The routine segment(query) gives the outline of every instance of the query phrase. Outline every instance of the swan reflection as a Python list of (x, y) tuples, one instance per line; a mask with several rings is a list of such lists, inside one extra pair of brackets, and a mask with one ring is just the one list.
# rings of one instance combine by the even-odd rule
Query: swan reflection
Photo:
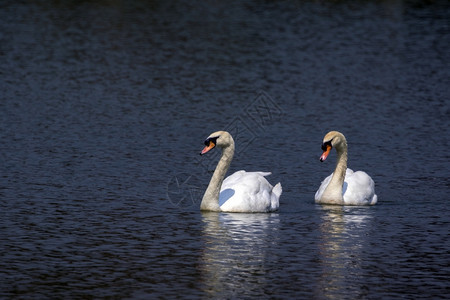
[(266, 279), (267, 270), (265, 266), (265, 262), (269, 251), (277, 241), (277, 233), (279, 225), (279, 214), (247, 214), (243, 213), (237, 214), (229, 214), (210, 212), (201, 214), (204, 225), (203, 234), (204, 245), (200, 266), (204, 288), (210, 297), (237, 297), (242, 294), (249, 295), (259, 295)]
[(334, 206), (319, 206), (318, 208), (322, 213), (320, 229), (319, 254), (319, 260), (321, 267), (321, 272), (318, 281), (317, 292), (321, 297), (328, 298), (339, 298), (346, 295), (351, 295), (356, 297), (363, 296), (367, 291), (363, 281), (363, 277), (364, 247), (368, 246), (370, 237), (368, 233), (372, 218), (371, 212), (370, 208), (358, 207)]

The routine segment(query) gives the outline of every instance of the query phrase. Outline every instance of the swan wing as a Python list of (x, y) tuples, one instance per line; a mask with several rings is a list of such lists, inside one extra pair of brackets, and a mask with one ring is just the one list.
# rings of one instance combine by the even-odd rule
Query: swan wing
[(344, 203), (347, 205), (372, 205), (376, 204), (377, 200), (377, 196), (375, 193), (375, 186), (374, 182), (370, 176), (365, 172), (361, 171), (354, 172), (348, 168), (346, 174), (344, 181), (343, 192)]
[(247, 172), (242, 170), (236, 172), (225, 179), (222, 185), (219, 197), (219, 205), (222, 211), (233, 212), (265, 212), (278, 210), (279, 205), (279, 198), (282, 191), (281, 184), (277, 184), (275, 188), (264, 178), (272, 173), (268, 172)]

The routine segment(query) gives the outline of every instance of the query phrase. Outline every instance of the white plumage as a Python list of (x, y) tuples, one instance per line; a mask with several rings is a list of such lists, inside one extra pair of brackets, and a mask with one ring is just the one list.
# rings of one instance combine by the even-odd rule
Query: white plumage
[[(375, 185), (371, 177), (366, 173), (362, 171), (353, 172), (351, 169), (347, 168), (343, 184), (342, 191), (344, 205), (373, 205), (377, 203), (377, 196), (374, 189)], [(320, 203), (320, 200), (324, 191), (330, 182), (334, 172), (327, 177), (323, 180), (320, 186), (315, 195), (315, 201)]]
[(269, 183), (265, 177), (271, 174), (270, 172), (247, 172), (242, 170), (236, 172), (229, 176), (223, 181), (220, 194), (219, 195), (219, 204), (221, 211), (234, 212), (265, 212), (276, 211), (279, 207), (279, 198), (282, 191), (281, 184), (279, 183), (274, 187)]

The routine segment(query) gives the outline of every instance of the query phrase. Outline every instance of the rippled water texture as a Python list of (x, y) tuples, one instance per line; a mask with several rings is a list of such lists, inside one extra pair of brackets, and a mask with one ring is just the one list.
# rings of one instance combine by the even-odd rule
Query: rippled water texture
[[(446, 299), (450, 293), (449, 192), (449, 165), (450, 7), (448, 1), (226, 1), (1, 1), (0, 12), (0, 298), (44, 299), (103, 298), (229, 298), (346, 299)], [(283, 184), (280, 211), (270, 214), (199, 213), (199, 203), (220, 154), (217, 149), (202, 157), (198, 155), (208, 134), (225, 129), (232, 133), (236, 142), (236, 152), (229, 173), (240, 170), (273, 172), (268, 181)], [(333, 171), (337, 153), (333, 152), (324, 164), (319, 162), (323, 135), (332, 129), (345, 133), (349, 146), (349, 168), (366, 171), (374, 180), (379, 203), (372, 207), (329, 207), (314, 204), (314, 194), (323, 179)]]

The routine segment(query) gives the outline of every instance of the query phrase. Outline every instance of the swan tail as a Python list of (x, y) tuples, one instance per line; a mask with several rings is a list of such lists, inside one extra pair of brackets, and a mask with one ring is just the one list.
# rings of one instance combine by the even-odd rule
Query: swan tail
[(371, 205), (375, 205), (377, 202), (377, 196), (375, 193), (370, 203), (368, 204)]
[(281, 183), (277, 183), (273, 188), (272, 191), (271, 204), (271, 208), (273, 212), (279, 208), (279, 199), (282, 193), (282, 188)]
[(257, 173), (262, 176), (264, 176), (262, 177), (268, 176), (272, 174), (271, 172), (264, 172), (258, 171), (260, 172), (254, 172)]
[(281, 183), (276, 184), (273, 188), (272, 191), (276, 196), (278, 198), (280, 197), (282, 192), (282, 188)]

